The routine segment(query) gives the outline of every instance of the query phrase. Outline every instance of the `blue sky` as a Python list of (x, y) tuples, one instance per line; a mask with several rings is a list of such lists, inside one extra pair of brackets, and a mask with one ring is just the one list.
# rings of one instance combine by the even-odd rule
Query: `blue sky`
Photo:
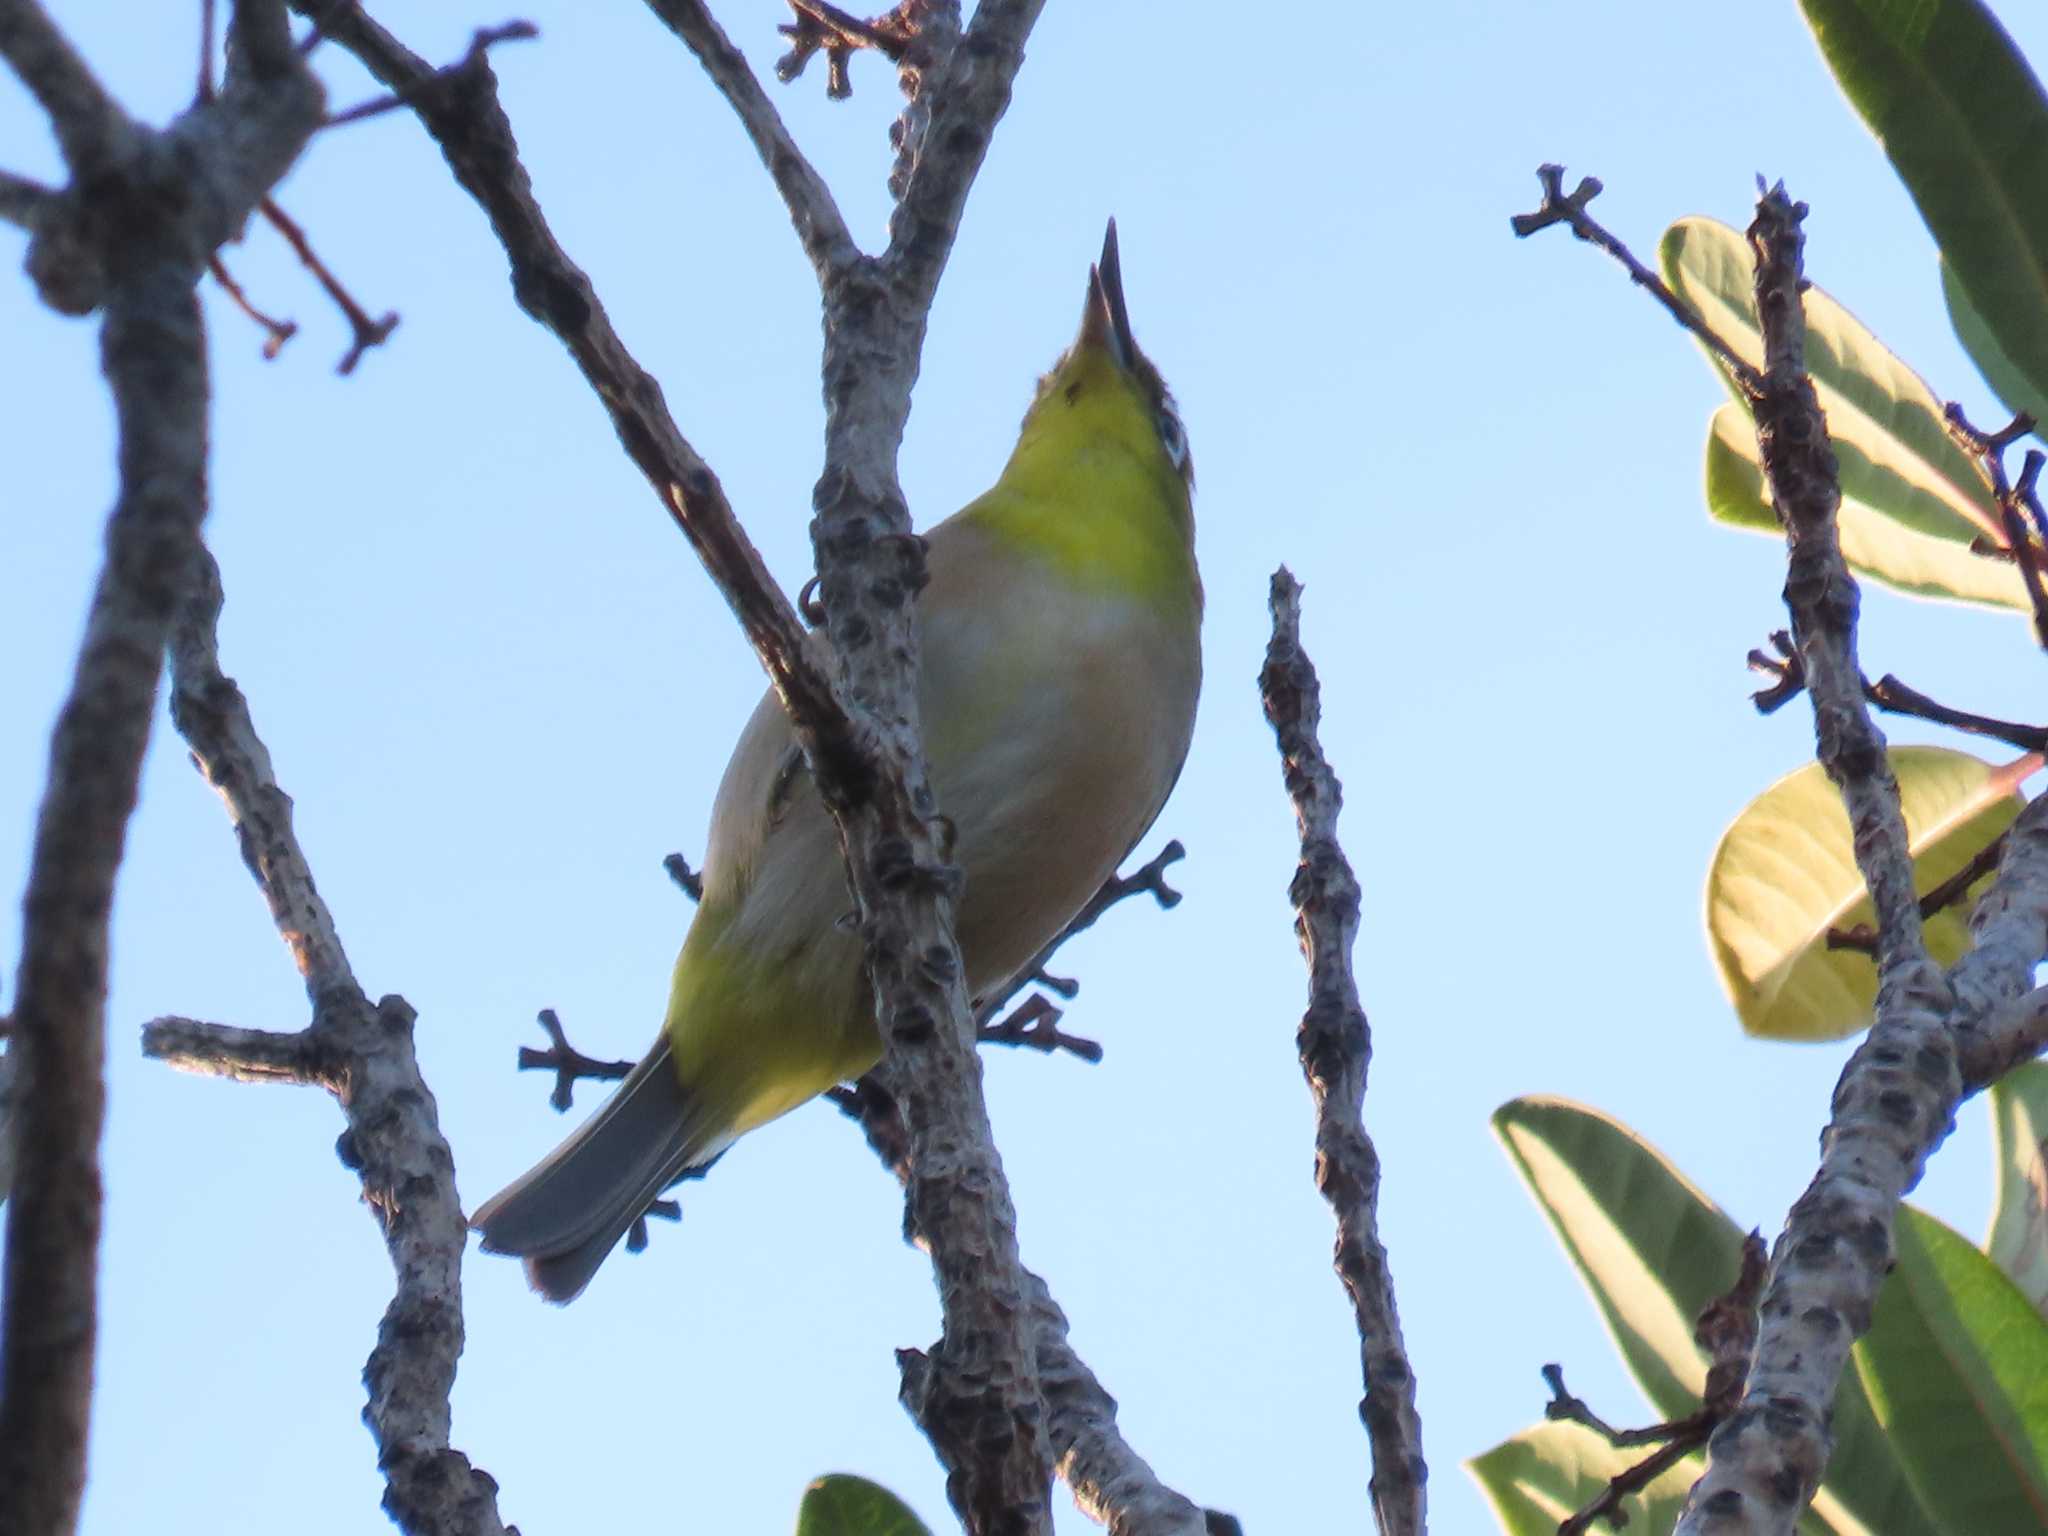
[[(1804, 711), (1757, 719), (1741, 657), (1782, 619), (1775, 546), (1709, 526), (1698, 490), (1705, 423), (1722, 394), (1683, 336), (1603, 259), (1557, 232), (1521, 245), (1507, 233), (1547, 158), (1607, 181), (1597, 212), (1647, 257), (1666, 222), (1695, 211), (1743, 224), (1759, 171), (1811, 202), (1809, 271), (1951, 396), (1993, 414), (1943, 319), (1931, 244), (1881, 153), (1837, 94), (1790, 0), (1708, 7), (1599, 3), (1382, 7), (1343, 32), (1205, 2), (1178, 6), (1049, 5), (939, 295), (901, 468), (916, 519), (929, 524), (986, 487), (1041, 371), (1070, 336), (1104, 216), (1118, 217), (1135, 331), (1178, 393), (1197, 465), (1208, 687), (1189, 768), (1146, 850), (1182, 838), (1179, 910), (1121, 909), (1061, 959), (1084, 984), (1067, 1026), (1106, 1043), (1102, 1065), (990, 1053), (987, 1085), (1031, 1263), (1049, 1278), (1135, 1444), (1171, 1483), (1264, 1533), (1366, 1526), (1356, 1344), (1311, 1175), (1311, 1114), (1291, 1042), (1305, 992), (1286, 901), (1294, 828), (1256, 696), (1268, 573), (1283, 559), (1300, 575), (1367, 913), (1357, 961), (1376, 1035), (1368, 1118), (1386, 1166), (1383, 1221), (1417, 1369), (1438, 1528), (1486, 1528), (1460, 1461), (1539, 1416), (1547, 1360), (1614, 1419), (1640, 1412), (1594, 1314), (1486, 1129), (1490, 1110), (1520, 1092), (1567, 1093), (1633, 1122), (1741, 1221), (1773, 1231), (1809, 1173), (1841, 1047), (1792, 1048), (1741, 1039), (1707, 963), (1699, 886), (1716, 837), (1747, 798), (1810, 755)], [(245, 687), (362, 982), (419, 1008), (419, 1049), (472, 1206), (553, 1144), (565, 1127), (511, 1059), (549, 1005), (593, 1054), (636, 1055), (652, 1036), (688, 911), (659, 858), (700, 854), (712, 787), (762, 679), (730, 618), (556, 344), (513, 309), (499, 249), (414, 122), (395, 113), (320, 139), (280, 194), (367, 306), (404, 315), (393, 343), (337, 379), (344, 327), (268, 231), (228, 255), (257, 300), (302, 324), (280, 360), (209, 290), (217, 391), (211, 540), (225, 572), (224, 662)], [(293, 1029), (306, 1005), (222, 815), (160, 719), (115, 914), (102, 1353), (86, 1532), (382, 1529), (358, 1377), (390, 1284), (381, 1244), (332, 1148), (340, 1117), (323, 1094), (195, 1081), (138, 1059), (137, 1028), (160, 1012)], [(896, 1401), (892, 1349), (937, 1337), (928, 1263), (898, 1241), (899, 1196), (837, 1112), (812, 1105), (741, 1145), (640, 1258), (618, 1258), (573, 1308), (545, 1308), (506, 1261), (474, 1257), (454, 1432), (523, 1530), (787, 1530), (806, 1479), (836, 1469), (885, 1480), (945, 1529), (941, 1475)], [(523, 6), (544, 36), (495, 56), (540, 200), (786, 585), (801, 584), (821, 422), (812, 279), (764, 174), (692, 59), (639, 7)], [(68, 677), (112, 490), (110, 418), (89, 325), (50, 316), (19, 280), (1, 285), (0, 875), (20, 889), (52, 717)], [(2026, 717), (2036, 662), (2016, 620), (1870, 595), (1864, 658), (1957, 705)], [(826, 103), (821, 73), (775, 96), (865, 240), (880, 241), (894, 81), (858, 58), (852, 103)], [(163, 119), (189, 94), (197, 8), (73, 0), (56, 14), (132, 111)], [(1969, 1107), (1921, 1198), (1973, 1234), (1989, 1203), (1982, 1107)], [(49, 134), (11, 81), (0, 87), (0, 164), (55, 177)], [(420, 52), (451, 59), (490, 13), (384, 14)], [(725, 25), (765, 74), (778, 8), (726, 3)], [(374, 93), (359, 70), (324, 51), (337, 106)], [(2048, 58), (2048, 23), (2016, 13), (2021, 44)], [(0, 957), (19, 950), (13, 905), (0, 910)]]

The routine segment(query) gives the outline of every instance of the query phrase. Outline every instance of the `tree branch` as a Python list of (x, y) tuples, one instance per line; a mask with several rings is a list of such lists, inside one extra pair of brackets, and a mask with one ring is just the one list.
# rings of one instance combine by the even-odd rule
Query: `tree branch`
[[(1112, 1536), (1202, 1536), (1210, 1528), (1201, 1509), (1159, 1480), (1148, 1463), (1124, 1440), (1116, 1421), (1116, 1402), (1070, 1346), (1067, 1320), (1041, 1278), (1027, 1269), (1023, 1271), (1040, 1377), (1048, 1411), (1048, 1431), (1060, 1477), (1068, 1483), (1078, 1507), (1108, 1528)], [(898, 1102), (899, 1090), (892, 1066), (885, 1061), (851, 1088), (830, 1094), (844, 1113), (859, 1123), (871, 1149), (905, 1189), (910, 1189), (909, 1136)], [(905, 1241), (927, 1247), (910, 1207), (906, 1207)]]
[(0, 171), (0, 221), (32, 232), (48, 214), (59, 194), (53, 189), (31, 179), (8, 172)]
[(1371, 1034), (1351, 966), (1360, 916), (1358, 883), (1336, 836), (1343, 791), (1319, 741), (1320, 684), (1300, 638), (1300, 585), (1283, 565), (1270, 580), (1273, 630), (1260, 680), (1263, 709), (1278, 741), (1286, 785), (1297, 815), (1302, 855), (1289, 890), (1297, 912), (1296, 929), (1309, 970), (1310, 1000), (1296, 1039), (1316, 1109), (1317, 1184), (1337, 1217), (1336, 1269), (1352, 1302), (1360, 1338), (1365, 1397), (1360, 1407), (1372, 1453), (1371, 1493), (1376, 1524), (1383, 1536), (1419, 1536), (1426, 1530), (1426, 1477), (1414, 1377), (1400, 1326), (1391, 1270), (1376, 1224), (1381, 1164), (1361, 1117), (1371, 1053)]
[(230, 97), (189, 111), (161, 135), (130, 123), (35, 4), (0, 0), (0, 50), (50, 113), (75, 181), (40, 217), (29, 260), (44, 295), (88, 296), (102, 310), (101, 363), (115, 401), (119, 490), (71, 690), (53, 731), (49, 775), (32, 851), (8, 1055), (17, 1084), (16, 1183), (7, 1210), (0, 1352), (0, 1530), (60, 1534), (74, 1529), (85, 1473), (95, 1340), (105, 1013), (111, 900), (148, 737), (166, 637), (198, 551), (206, 500), (208, 383), (204, 331), (194, 286), (225, 223), (237, 222), (304, 148), (319, 114), (319, 89), (302, 64), (240, 83)]
[(336, 1094), (347, 1124), (336, 1151), (361, 1182), (364, 1198), (383, 1234), (397, 1281), (363, 1374), (369, 1399), (365, 1412), (386, 1481), (385, 1510), (409, 1536), (504, 1536), (493, 1481), (450, 1446), (450, 1395), (463, 1342), (460, 1268), (468, 1231), (453, 1178), (453, 1159), (414, 1053), (412, 1009), (396, 995), (372, 1004), (356, 978), (293, 827), (291, 800), (280, 787), (240, 689), (219, 667), (217, 625), (222, 598), (217, 567), (203, 548), (194, 558), (195, 592), (172, 632), (172, 716), (205, 779), (218, 791), (233, 821), (241, 852), (305, 981), (313, 1017), (297, 1034), (271, 1034), (166, 1017), (144, 1026), (143, 1052), (185, 1069), (240, 1078), (315, 1083)]
[(356, 56), (379, 81), (402, 97), (435, 139), (459, 184), (481, 205), (510, 260), (513, 293), (522, 310), (562, 341), (609, 415), (625, 450), (697, 553), (735, 613), (826, 779), (857, 788), (868, 776), (867, 753), (797, 615), (740, 527), (716, 477), (673, 423), (657, 381), (638, 364), (614, 329), (588, 278), (556, 241), (531, 188), (486, 55), (474, 54), (456, 71), (435, 71), (354, 5), (300, 0), (296, 8), (316, 19), (328, 37)]
[(2035, 967), (2048, 949), (2048, 796), (2036, 796), (2008, 829), (2000, 870), (1971, 917), (1974, 946), (1951, 970), (1948, 978), (1958, 1000), (1952, 1023), (1966, 1092), (1986, 1087), (2010, 1068), (2035, 1057), (2048, 1045), (2048, 989), (2031, 990)]
[(1925, 951), (1906, 833), (1883, 741), (1865, 706), (1854, 645), (1858, 592), (1840, 554), (1835, 522), (1840, 496), (1830, 439), (1804, 364), (1802, 205), (1792, 203), (1781, 186), (1764, 193), (1749, 234), (1756, 254), (1756, 295), (1767, 363), (1764, 391), (1755, 408), (1760, 449), (1789, 545), (1785, 597), (1816, 723), (1817, 755), (1844, 797), (1857, 857), (1877, 913), (1880, 987), (1873, 1028), (1840, 1075), (1817, 1175), (1791, 1211), (1775, 1250), (1756, 1345), (1740, 1404), (1709, 1441), (1709, 1465), (1689, 1497), (1677, 1530), (1685, 1536), (1746, 1532), (1789, 1536), (1820, 1480), (1831, 1448), (1828, 1418), (1851, 1343), (1870, 1326), (1872, 1305), (1890, 1264), (1896, 1207), (1949, 1127), (1963, 1088), (1947, 1018), (1953, 993)]
[(87, 179), (132, 151), (139, 131), (35, 0), (0, 0), (0, 52), (49, 118), (68, 169), (76, 179)]
[(1007, 109), (1014, 79), (1023, 62), (1024, 47), (1045, 0), (980, 0), (967, 30), (934, 69), (921, 73), (920, 100), (914, 101), (900, 136), (899, 154), (907, 169), (900, 174), (898, 203), (890, 221), (890, 243), (883, 260), (920, 318), (915, 339), (921, 346), (923, 323), (955, 239), (969, 190), (986, 154), (995, 125)]
[(691, 49), (740, 121), (788, 209), (804, 249), (823, 284), (837, 270), (860, 259), (860, 253), (827, 186), (790, 136), (779, 114), (743, 56), (699, 0), (648, 0), (649, 8)]

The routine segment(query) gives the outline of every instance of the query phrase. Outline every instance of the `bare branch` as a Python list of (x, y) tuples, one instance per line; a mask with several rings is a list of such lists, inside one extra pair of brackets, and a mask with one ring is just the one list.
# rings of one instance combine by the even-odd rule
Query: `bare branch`
[(965, 33), (924, 76), (901, 134), (900, 154), (909, 166), (900, 179), (898, 205), (890, 220), (890, 244), (883, 260), (897, 284), (921, 313), (928, 311), (957, 233), (969, 190), (985, 156), (996, 124), (1008, 108), (1013, 82), (1022, 63), (1025, 43), (1044, 5), (1044, 0), (981, 0)]
[(649, 8), (685, 42), (735, 112), (785, 202), (804, 249), (823, 283), (835, 270), (860, 259), (860, 253), (826, 184), (801, 152), (740, 51), (734, 47), (701, 0), (648, 0)]
[(1361, 1116), (1371, 1054), (1371, 1034), (1351, 966), (1360, 913), (1359, 885), (1336, 837), (1342, 788), (1319, 743), (1320, 684), (1300, 638), (1300, 586), (1283, 565), (1271, 579), (1273, 629), (1260, 679), (1263, 710), (1277, 737), (1287, 789), (1296, 810), (1302, 854), (1289, 891), (1297, 911), (1296, 928), (1309, 969), (1310, 1001), (1296, 1038), (1316, 1109), (1317, 1184), (1335, 1213), (1338, 1231), (1334, 1265), (1352, 1301), (1360, 1340), (1365, 1397), (1360, 1409), (1372, 1451), (1371, 1497), (1381, 1536), (1419, 1536), (1426, 1528), (1426, 1477), (1414, 1376), (1402, 1337), (1390, 1265), (1376, 1225), (1381, 1164)]
[(1627, 270), (1632, 281), (1650, 293), (1684, 329), (1690, 332), (1721, 361), (1744, 394), (1754, 401), (1762, 390), (1762, 376), (1649, 268), (1633, 255), (1627, 246), (1588, 214), (1585, 207), (1604, 189), (1598, 178), (1585, 177), (1569, 195), (1562, 191), (1563, 166), (1545, 163), (1537, 171), (1544, 198), (1535, 213), (1512, 216), (1511, 229), (1521, 239), (1556, 224), (1566, 224), (1577, 239), (1588, 242), (1607, 253)]
[(66, 164), (74, 178), (88, 178), (130, 152), (138, 131), (35, 0), (0, 0), (0, 53), (49, 117)]
[(59, 195), (55, 190), (31, 179), (0, 170), (0, 220), (26, 230), (35, 230), (50, 211)]
[[(1042, 1279), (1027, 1269), (1024, 1273), (1040, 1378), (1048, 1412), (1048, 1430), (1059, 1476), (1069, 1484), (1078, 1506), (1117, 1536), (1202, 1536), (1212, 1528), (1201, 1509), (1165, 1484), (1123, 1438), (1116, 1422), (1116, 1402), (1070, 1347), (1067, 1320)], [(871, 1149), (907, 1191), (910, 1185), (908, 1129), (903, 1121), (892, 1066), (885, 1062), (849, 1089), (835, 1089), (827, 1096), (860, 1125)], [(905, 1241), (926, 1246), (908, 1205), (905, 1218)]]
[(1949, 980), (1957, 998), (1954, 1029), (1964, 1082), (1970, 1091), (1986, 1086), (2012, 1067), (2039, 1054), (2044, 1046), (2043, 993), (2031, 989), (2036, 966), (2048, 949), (2048, 796), (2037, 796), (2007, 830), (2005, 851), (1998, 874), (1971, 917), (1974, 946), (1950, 971)]
[(104, 1110), (103, 1067), (110, 907), (150, 727), (165, 637), (204, 514), (207, 375), (202, 327), (191, 283), (174, 263), (158, 261), (113, 286), (106, 299), (102, 354), (118, 417), (121, 490), (107, 529), (107, 552), (69, 695), (53, 732), (47, 789), (37, 823), (26, 896), (10, 1050), (27, 1089), (17, 1095), (15, 1188), (6, 1213), (4, 1339), (0, 1339), (0, 1531), (70, 1532), (83, 1488), (93, 1372), (101, 1186), (97, 1152)]
[(266, 332), (266, 338), (261, 352), (266, 361), (275, 360), (283, 346), (298, 332), (296, 321), (278, 319), (257, 308), (217, 253), (209, 260), (209, 271), (221, 288), (242, 313)]
[(214, 1024), (177, 1016), (164, 1016), (145, 1024), (142, 1035), (142, 1054), (183, 1072), (244, 1082), (259, 1082), (319, 1086), (339, 1092), (335, 1066), (310, 1031), (274, 1032)]
[(228, 807), (245, 860), (306, 983), (313, 1021), (303, 1033), (278, 1035), (164, 1018), (144, 1027), (144, 1051), (181, 1067), (223, 1075), (318, 1083), (336, 1094), (347, 1122), (337, 1150), (361, 1181), (364, 1199), (383, 1233), (397, 1282), (363, 1375), (370, 1396), (364, 1415), (378, 1446), (387, 1513), (412, 1536), (503, 1536), (494, 1482), (451, 1447), (449, 1398), (463, 1341), (460, 1268), (468, 1231), (453, 1179), (453, 1159), (413, 1052), (413, 1009), (395, 995), (372, 1005), (349, 965), (331, 912), (318, 891), (293, 826), (291, 801), (279, 785), (242, 693), (220, 668), (216, 627), (222, 599), (217, 566), (202, 549), (192, 563), (196, 591), (172, 633), (172, 715), (200, 770)]
[(299, 259), (341, 311), (351, 327), (352, 344), (337, 366), (336, 372), (345, 376), (352, 373), (365, 352), (387, 340), (400, 321), (396, 312), (388, 312), (379, 319), (372, 319), (318, 256), (303, 229), (281, 209), (274, 199), (265, 198), (260, 206), (264, 218), (280, 232)]
[(1740, 1405), (1710, 1440), (1708, 1469), (1692, 1490), (1677, 1530), (1687, 1536), (1744, 1532), (1789, 1536), (1820, 1480), (1830, 1451), (1829, 1414), (1851, 1343), (1870, 1326), (1872, 1305), (1889, 1265), (1896, 1207), (1949, 1127), (1963, 1088), (1947, 1017), (1954, 994), (1926, 953), (1903, 820), (1882, 737), (1868, 715), (1855, 650), (1857, 589), (1841, 557), (1835, 524), (1839, 490), (1827, 429), (1805, 368), (1801, 221), (1806, 211), (1777, 186), (1763, 195), (1750, 231), (1767, 367), (1763, 394), (1755, 407), (1760, 451), (1788, 541), (1787, 609), (1815, 717), (1819, 759), (1844, 796), (1857, 858), (1878, 915), (1880, 990), (1872, 1031), (1844, 1069), (1836, 1089), (1818, 1173), (1791, 1212), (1775, 1250), (1755, 1349)]
[(462, 59), (437, 71), (419, 86), (392, 92), (330, 115), (323, 126), (335, 128), (366, 120), (412, 104), (422, 87), (427, 86), (455, 72), (472, 68), (488, 49), (504, 42), (537, 39), (539, 28), (529, 21), (515, 20), (492, 27), (479, 29), (473, 33), (470, 46)]
[(799, 620), (739, 525), (715, 475), (682, 435), (667, 411), (659, 383), (639, 365), (617, 334), (587, 277), (554, 239), (519, 159), (516, 139), (500, 105), (488, 57), (480, 54), (456, 72), (437, 72), (354, 6), (323, 6), (307, 2), (298, 7), (318, 19), (329, 37), (356, 56), (382, 84), (402, 95), (440, 146), (458, 182), (483, 208), (509, 258), (514, 295), (523, 310), (562, 341), (610, 415), (623, 447), (706, 565), (766, 667), (820, 773), (820, 780), (857, 793), (870, 773), (866, 752)]
[(212, 245), (299, 155), (317, 114), (318, 88), (300, 65), (237, 89), (233, 100), (193, 109), (161, 136), (131, 124), (31, 0), (0, 0), (0, 50), (50, 114), (76, 184), (69, 193), (39, 203), (28, 264), (46, 298), (103, 308), (102, 365), (115, 400), (120, 487), (70, 695), (58, 718), (31, 859), (8, 1057), (21, 1082), (13, 1128), (17, 1179), (7, 1210), (0, 1360), (0, 1530), (60, 1533), (73, 1529), (83, 1485), (94, 1361), (109, 914), (172, 618), (197, 555), (206, 502), (207, 378), (204, 334), (194, 286)]
[(1185, 849), (1178, 839), (1172, 839), (1153, 857), (1128, 875), (1113, 874), (1056, 936), (1046, 944), (1015, 977), (980, 1001), (976, 1019), (985, 1026), (1016, 996), (1031, 984), (1041, 985), (1070, 1000), (1078, 994), (1079, 983), (1049, 974), (1046, 968), (1067, 942), (1091, 927), (1111, 908), (1139, 894), (1151, 894), (1162, 909), (1171, 910), (1182, 898), (1166, 881), (1165, 870), (1185, 857)]

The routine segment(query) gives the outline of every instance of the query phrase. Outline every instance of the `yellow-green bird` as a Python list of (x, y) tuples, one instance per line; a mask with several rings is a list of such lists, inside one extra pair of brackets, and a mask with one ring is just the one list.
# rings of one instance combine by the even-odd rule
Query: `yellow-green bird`
[[(929, 583), (917, 603), (923, 658), (920, 696), (931, 782), (955, 830), (954, 853), (966, 876), (956, 924), (971, 994), (986, 995), (1021, 970), (1102, 884), (1157, 817), (1187, 754), (1199, 691), (1202, 594), (1193, 548), (1192, 463), (1171, 394), (1131, 334), (1112, 221), (1089, 287), (1079, 335), (1039, 384), (1016, 446), (995, 487), (929, 533)], [(857, 936), (841, 921), (849, 902), (836, 831), (813, 789), (780, 702), (771, 691), (745, 727), (715, 798), (698, 909), (677, 961), (663, 1031), (646, 1057), (601, 1108), (545, 1160), (479, 1210), (473, 1219), (488, 1250), (523, 1255), (532, 1285), (551, 1300), (571, 1300), (660, 1191), (746, 1133), (876, 1064), (882, 1054)]]

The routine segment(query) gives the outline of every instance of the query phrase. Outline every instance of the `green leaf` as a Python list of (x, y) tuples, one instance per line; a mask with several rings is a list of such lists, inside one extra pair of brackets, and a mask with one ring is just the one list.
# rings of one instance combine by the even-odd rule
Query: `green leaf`
[(2002, 1270), (1964, 1238), (1922, 1211), (1904, 1207), (1895, 1226), (1896, 1265), (1878, 1298), (1876, 1324), (1855, 1350), (1856, 1372), (1922, 1504), (1946, 1530), (1978, 1536), (2037, 1536), (2048, 1527), (2048, 1324)]
[[(1611, 1479), (1650, 1453), (1650, 1448), (1616, 1450), (1590, 1429), (1573, 1423), (1547, 1422), (1532, 1426), (1464, 1464), (1484, 1492), (1507, 1536), (1555, 1536), (1560, 1522), (1601, 1495)], [(1695, 1452), (1664, 1471), (1641, 1492), (1621, 1501), (1632, 1532), (1668, 1533), (1674, 1525), (1688, 1490), (1704, 1469), (1703, 1459)]]
[(2038, 1312), (2048, 1317), (2048, 1063), (2034, 1062), (2017, 1067), (1993, 1086), (1989, 1094), (1996, 1146), (1997, 1186), (1993, 1217), (1984, 1248), (1992, 1260), (2009, 1276)]
[(1801, 0), (1804, 13), (1840, 86), (1879, 141), (1906, 185), (1974, 312), (2034, 400), (2048, 396), (2048, 154), (2048, 104), (2038, 80), (1988, 8), (1977, 0)]
[[(1660, 1416), (1675, 1419), (1697, 1408), (1707, 1363), (1691, 1336), (1697, 1314), (1733, 1282), (1739, 1271), (1742, 1236), (1736, 1225), (1649, 1144), (1608, 1116), (1561, 1099), (1529, 1096), (1506, 1103), (1492, 1118), (1493, 1128), (1591, 1294), (1624, 1361)], [(1833, 1408), (1836, 1450), (1806, 1528), (1841, 1533), (1883, 1532), (1885, 1536), (1935, 1536), (1935, 1527), (1922, 1518), (1896, 1459), (1877, 1428), (1859, 1383), (1847, 1372)]]
[(885, 1488), (858, 1476), (834, 1473), (819, 1477), (807, 1487), (799, 1512), (795, 1536), (930, 1536), (930, 1532), (906, 1504)]
[(2008, 412), (2015, 415), (2025, 412), (2039, 422), (2048, 421), (2048, 395), (2039, 390), (2011, 360), (1998, 337), (1963, 290), (1946, 258), (1938, 259), (1944, 298), (1954, 332)]
[[(1811, 1041), (1839, 1038), (1867, 1027), (1876, 995), (1876, 968), (1867, 954), (1826, 948), (1827, 931), (1875, 922), (1873, 911), (1854, 860), (1849, 825), (1839, 794), (1816, 763), (1782, 778), (1744, 809), (1720, 840), (1709, 869), (1705, 899), (1708, 936), (1717, 972), (1746, 1032), (1768, 1038)], [(1999, 769), (1962, 751), (1907, 745), (1890, 751), (1915, 862), (1916, 884), (1923, 893), (1956, 875), (2014, 819), (2023, 803), (2017, 786), (2040, 762), (2031, 756)], [(1975, 895), (1992, 876), (1987, 871), (1964, 901), (1949, 905), (1926, 921), (1927, 946), (1939, 965), (1952, 965), (1969, 947), (1967, 920)]]
[[(1845, 309), (1817, 287), (1806, 292), (1807, 360), (1837, 453), (1843, 495), (1916, 532), (1965, 545), (1974, 535), (1996, 536), (1999, 525), (1988, 481), (1978, 463), (1948, 436), (1941, 403), (1922, 379)], [(1674, 223), (1660, 242), (1659, 261), (1667, 282), (1747, 362), (1762, 367), (1762, 339), (1754, 308), (1752, 254), (1745, 235), (1715, 220), (1694, 217)]]
[[(1845, 494), (1837, 520), (1844, 557), (1854, 571), (1911, 595), (2001, 607), (2031, 614), (2031, 603), (2016, 565), (1979, 556), (1971, 551), (1965, 538), (1922, 532)], [(1705, 471), (1707, 508), (1717, 522), (1782, 538), (1782, 532), (1770, 502), (1751, 416), (1743, 406), (1727, 404), (1717, 408), (1708, 434)], [(1855, 450), (1844, 444), (1838, 446), (1838, 460), (1848, 465)]]

